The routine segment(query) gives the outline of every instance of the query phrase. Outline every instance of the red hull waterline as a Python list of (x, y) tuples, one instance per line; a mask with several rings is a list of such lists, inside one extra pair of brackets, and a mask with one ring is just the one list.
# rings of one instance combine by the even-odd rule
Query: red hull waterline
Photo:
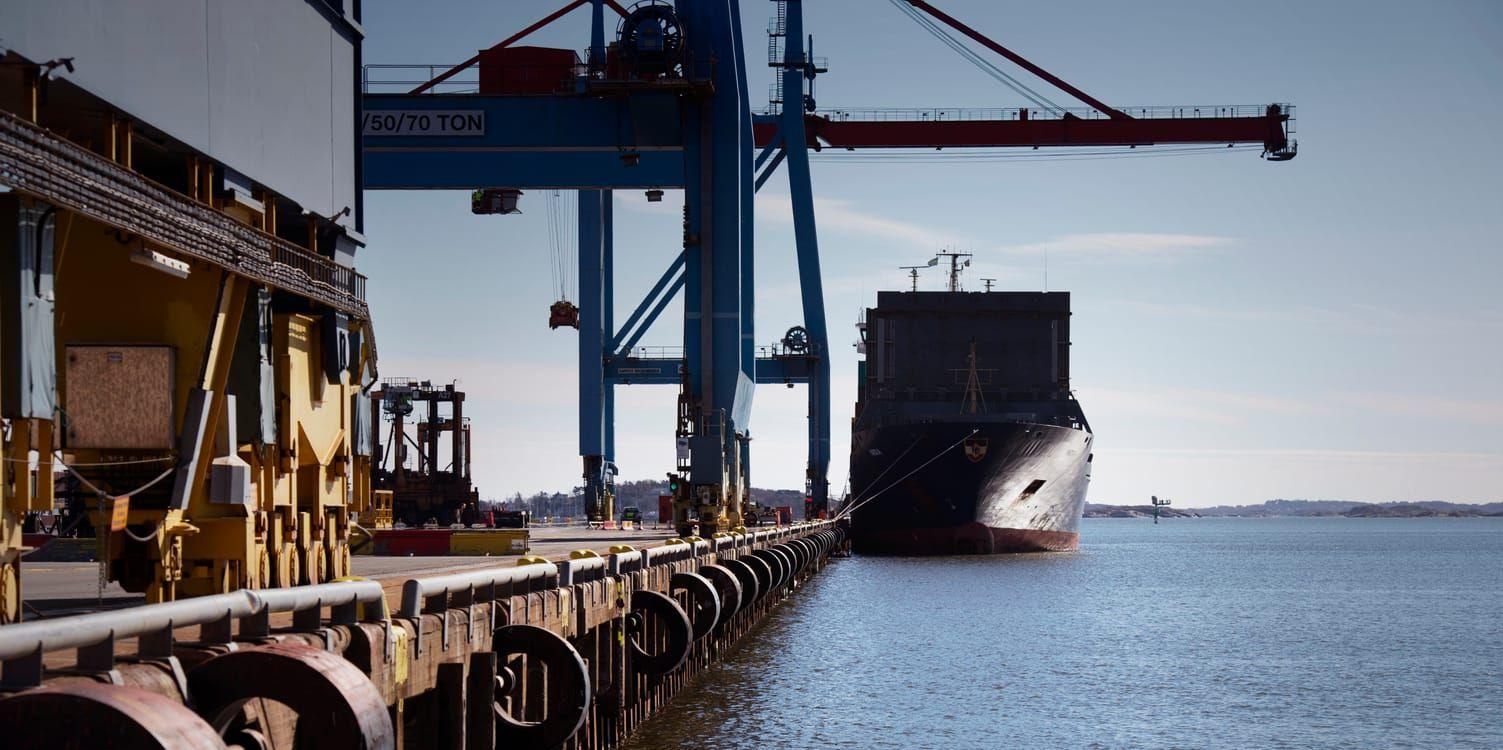
[(867, 530), (853, 540), (856, 551), (863, 553), (909, 555), (996, 554), (1078, 550), (1080, 536), (1077, 532), (987, 527), (979, 522), (960, 526), (941, 528), (922, 528), (895, 530)]

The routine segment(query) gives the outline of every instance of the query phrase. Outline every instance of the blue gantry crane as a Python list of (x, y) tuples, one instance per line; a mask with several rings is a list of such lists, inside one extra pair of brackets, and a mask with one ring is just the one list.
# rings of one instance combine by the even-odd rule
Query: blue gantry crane
[[(710, 534), (739, 524), (741, 504), (749, 488), (749, 416), (755, 385), (771, 383), (808, 384), (807, 516), (821, 516), (828, 507), (830, 446), (830, 365), (810, 167), (811, 149), (1131, 147), (1161, 144), (1259, 144), (1270, 161), (1293, 159), (1292, 106), (1275, 104), (1250, 107), (1112, 108), (922, 0), (890, 0), (921, 27), (1035, 104), (1034, 108), (970, 110), (818, 110), (811, 92), (824, 67), (812, 54), (803, 23), (803, 0), (775, 0), (768, 63), (778, 70), (770, 108), (757, 114), (750, 108), (739, 0), (645, 0), (628, 9), (613, 0), (573, 0), (517, 34), (402, 93), (365, 93), (363, 182), (368, 189), (474, 189), (474, 211), (512, 213), (523, 190), (578, 189), (579, 443), (587, 505), (592, 519), (610, 519), (614, 465), (614, 388), (621, 384), (662, 384), (679, 386), (674, 521), (681, 534)], [(684, 191), (683, 248), (620, 327), (614, 319), (613, 190), (646, 190), (649, 200), (660, 200), (665, 188)], [(803, 316), (774, 346), (755, 346), (753, 196), (783, 164), (788, 175)], [(528, 35), (584, 5), (591, 11), (591, 43), (583, 61), (573, 50), (517, 46)], [(649, 356), (636, 345), (681, 291), (684, 317), (682, 354)], [(1063, 108), (992, 64), (967, 44), (981, 45), (1083, 103), (1085, 108)], [(574, 309), (556, 306), (550, 325), (573, 324)], [(619, 15), (614, 41), (606, 42), (606, 10)]]
[[(627, 9), (609, 0), (577, 0), (529, 28), (405, 94), (368, 93), (364, 100), (364, 185), (369, 189), (480, 189), (479, 210), (511, 211), (518, 192), (539, 189), (578, 189), (579, 337), (579, 441), (587, 504), (593, 517), (609, 518), (614, 455), (614, 387), (626, 384), (666, 384), (680, 386), (674, 521), (683, 533), (709, 534), (738, 525), (749, 469), (749, 415), (756, 383), (812, 383), (810, 400), (819, 442), (811, 441), (811, 499), (823, 508), (828, 460), (828, 368), (818, 265), (814, 245), (801, 243), (800, 279), (805, 291), (805, 320), (759, 358), (754, 336), (754, 239), (752, 227), (755, 154), (739, 9), (736, 0), (649, 1)], [(621, 327), (614, 319), (612, 190), (684, 191), (683, 249)], [(591, 45), (584, 61), (567, 50), (513, 46), (520, 38), (584, 4), (592, 11)], [(644, 356), (635, 346), (680, 290), (685, 301), (682, 356)], [(445, 94), (445, 84), (472, 67), (480, 73), (464, 94)], [(606, 9), (620, 15), (615, 41), (606, 44)]]

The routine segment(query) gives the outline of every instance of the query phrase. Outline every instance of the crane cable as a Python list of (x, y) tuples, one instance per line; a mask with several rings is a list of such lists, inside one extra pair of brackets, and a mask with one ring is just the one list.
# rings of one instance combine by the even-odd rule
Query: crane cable
[(1029, 87), (980, 55), (921, 11), (913, 7), (904, 0), (888, 0), (912, 20), (983, 72), (987, 74), (1029, 100), (1037, 106), (1063, 116), (1065, 109), (1035, 90)]
[(552, 282), (559, 300), (569, 300), (573, 298), (576, 287), (577, 266), (576, 261), (577, 201), (571, 199), (573, 190), (568, 197), (562, 190), (549, 190), (545, 202), (547, 210)]

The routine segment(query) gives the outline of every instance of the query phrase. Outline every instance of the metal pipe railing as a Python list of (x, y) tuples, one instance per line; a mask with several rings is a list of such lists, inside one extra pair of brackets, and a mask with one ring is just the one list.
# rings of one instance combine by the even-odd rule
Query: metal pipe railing
[(495, 598), (493, 589), (508, 587), (515, 589), (518, 584), (530, 584), (545, 579), (556, 579), (559, 573), (559, 566), (554, 563), (538, 563), (514, 567), (499, 567), (426, 578), (410, 579), (404, 583), (401, 603), (397, 616), (406, 619), (416, 618), (425, 612), (438, 611), (448, 608), (446, 600), (453, 594), (462, 593), (468, 594), (480, 590), (492, 590), (491, 599)]
[[(1110, 119), (1110, 115), (1093, 108), (1063, 108), (1055, 110), (1032, 108), (955, 108), (936, 107), (932, 108), (821, 108), (816, 115), (838, 122), (949, 122), (1027, 120), (1059, 120), (1067, 114), (1080, 119)], [(1144, 106), (1136, 107), (1122, 107), (1117, 110), (1135, 119), (1255, 118), (1268, 115), (1268, 104), (1253, 105)], [(1279, 104), (1281, 112), (1293, 117), (1293, 105)]]
[(604, 577), (607, 573), (607, 559), (602, 557), (586, 557), (561, 561), (557, 562), (558, 570), (558, 586), (565, 587), (577, 583), (590, 582)]
[(198, 626), (202, 643), (221, 644), (233, 641), (232, 623), (240, 621), (240, 637), (263, 637), (269, 634), (269, 616), (274, 613), (293, 612), (295, 629), (317, 629), (321, 624), (321, 608), (330, 606), (333, 625), (355, 623), (358, 609), (364, 604), (364, 622), (386, 622), (384, 591), (376, 581), (351, 581), (281, 589), (247, 590), (116, 610), (0, 626), (0, 685), (11, 688), (39, 685), (42, 677), (42, 658), (45, 653), (72, 648), (78, 650), (78, 668), (87, 671), (108, 671), (114, 667), (116, 642), (137, 637), (139, 659), (171, 659), (173, 652), (173, 633), (178, 628)]
[[(239, 622), (239, 639), (268, 637), (271, 614), (292, 612), (294, 631), (313, 631), (323, 627), (322, 609), (329, 608), (329, 624), (389, 623), (384, 590), (377, 581), (349, 581), (279, 589), (247, 590), (125, 609), (0, 626), (0, 686), (11, 689), (40, 685), (44, 653), (77, 648), (79, 670), (103, 672), (114, 668), (116, 642), (136, 637), (138, 659), (172, 659), (175, 629), (199, 626), (201, 643), (224, 644), (235, 640), (234, 623)], [(406, 580), (397, 617), (415, 620), (426, 614), (461, 608), (472, 609), (469, 621), (474, 627), (473, 606), (484, 603), (494, 606), (499, 598), (629, 573), (714, 552), (744, 549), (832, 528), (833, 521), (817, 521), (774, 529), (766, 529), (702, 540), (564, 561), (494, 568)], [(414, 641), (414, 655), (422, 653), (421, 625)], [(441, 632), (447, 645), (449, 617), (442, 617)], [(385, 651), (390, 659), (393, 641), (388, 631)]]

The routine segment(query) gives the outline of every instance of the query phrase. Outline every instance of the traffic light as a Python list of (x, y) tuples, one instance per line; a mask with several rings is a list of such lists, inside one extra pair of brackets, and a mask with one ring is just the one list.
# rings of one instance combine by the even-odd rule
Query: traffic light
[(678, 475), (670, 472), (667, 476), (669, 493), (675, 496), (677, 496), (680, 490), (680, 479)]

